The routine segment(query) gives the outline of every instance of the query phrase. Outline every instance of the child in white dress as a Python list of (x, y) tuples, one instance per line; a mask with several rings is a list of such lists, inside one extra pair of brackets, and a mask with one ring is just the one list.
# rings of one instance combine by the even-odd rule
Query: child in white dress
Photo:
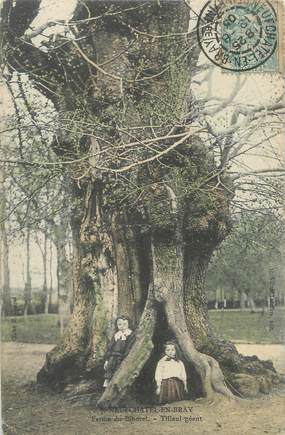
[(171, 342), (167, 342), (164, 346), (165, 355), (158, 362), (155, 373), (155, 379), (157, 387), (156, 392), (160, 404), (183, 400), (184, 396), (187, 391), (187, 376), (183, 362), (177, 358), (177, 355), (175, 343)]

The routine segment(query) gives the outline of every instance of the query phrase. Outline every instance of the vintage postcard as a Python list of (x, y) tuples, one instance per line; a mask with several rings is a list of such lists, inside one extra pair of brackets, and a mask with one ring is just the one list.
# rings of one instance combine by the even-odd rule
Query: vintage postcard
[(1, 430), (4, 435), (71, 435), (210, 434), (285, 434), (284, 400), (285, 396), (285, 201), (284, 2), (278, 0), (43, 0), (2, 0), (0, 8), (1, 61), (0, 194)]

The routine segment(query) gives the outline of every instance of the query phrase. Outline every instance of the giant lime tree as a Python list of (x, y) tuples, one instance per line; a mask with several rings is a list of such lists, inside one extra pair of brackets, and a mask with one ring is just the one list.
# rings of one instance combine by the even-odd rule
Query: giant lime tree
[[(74, 308), (69, 327), (60, 344), (47, 355), (46, 362), (38, 375), (38, 380), (60, 388), (71, 382), (88, 377), (95, 379), (94, 394), (100, 390), (104, 354), (118, 314), (128, 315), (137, 331), (135, 343), (97, 403), (103, 407), (113, 406), (120, 402), (132, 385), (140, 382), (147, 372), (151, 371), (162, 341), (168, 338), (176, 339), (194, 376), (200, 394), (210, 397), (216, 392), (232, 398), (231, 385), (237, 391), (243, 391), (243, 384), (253, 380), (259, 391), (266, 391), (278, 377), (271, 364), (241, 357), (233, 345), (222, 340), (214, 333), (208, 318), (204, 282), (208, 263), (214, 251), (231, 230), (230, 204), (234, 194), (234, 184), (228, 172), (230, 158), (240, 130), (239, 117), (246, 109), (234, 114), (230, 128), (217, 137), (205, 119), (210, 112), (203, 99), (195, 100), (191, 87), (195, 76), (208, 66), (198, 64), (199, 52), (195, 30), (189, 30), (190, 7), (183, 1), (80, 1), (68, 22), (50, 22), (31, 31), (33, 19), (39, 14), (40, 0), (15, 1), (5, 0), (2, 11), (3, 45), (2, 54), (6, 80), (10, 79), (14, 71), (27, 75), (34, 87), (52, 102), (57, 114), (53, 140), (50, 144), (62, 164), (66, 165), (72, 193), (72, 224), (74, 251)], [(40, 45), (34, 42), (36, 37), (55, 24), (62, 25), (63, 31), (50, 37)], [(260, 108), (253, 108), (256, 119), (262, 114)], [(279, 110), (279, 103), (267, 110)]]

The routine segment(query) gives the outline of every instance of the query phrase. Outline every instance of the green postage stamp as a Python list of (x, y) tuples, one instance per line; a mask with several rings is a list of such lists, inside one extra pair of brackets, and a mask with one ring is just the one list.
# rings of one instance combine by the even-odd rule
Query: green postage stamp
[(276, 2), (271, 2), (264, 0), (259, 1), (253, 0), (210, 0), (205, 4), (200, 13), (198, 21), (197, 32), (198, 40), (202, 50), (208, 59), (215, 64), (227, 71), (242, 72), (246, 71), (277, 72), (282, 72), (284, 64), (283, 60), (284, 56), (283, 43), (283, 4)]

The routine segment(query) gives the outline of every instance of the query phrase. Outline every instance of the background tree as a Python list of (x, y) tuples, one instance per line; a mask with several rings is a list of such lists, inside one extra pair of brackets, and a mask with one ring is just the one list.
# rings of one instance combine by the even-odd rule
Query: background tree
[[(244, 211), (237, 214), (234, 228), (231, 234), (221, 246), (214, 256), (210, 264), (209, 272), (207, 278), (208, 295), (212, 300), (217, 288), (223, 289), (226, 298), (233, 300), (240, 296), (242, 306), (243, 294), (246, 294), (251, 308), (254, 309), (255, 305), (255, 300), (263, 300), (263, 307), (266, 303), (269, 293), (269, 274), (270, 268), (274, 267), (276, 277), (281, 274), (278, 272), (281, 267), (281, 249), (284, 242), (284, 225), (282, 216), (272, 212), (267, 211), (266, 213)], [(282, 286), (280, 279), (278, 284)]]
[[(22, 239), (27, 247), (25, 256), (26, 262), (25, 305), (25, 312), (48, 312), (47, 265), (48, 255), (47, 248), (48, 239), (57, 246), (60, 238), (61, 252), (65, 250), (70, 235), (69, 220), (69, 195), (64, 186), (64, 172), (61, 165), (53, 164), (55, 160), (55, 155), (52, 150), (47, 148), (49, 133), (42, 128), (42, 119), (47, 126), (47, 117), (53, 117), (47, 109), (47, 105), (37, 100), (31, 89), (27, 89), (27, 81), (24, 76), (14, 75), (9, 83), (8, 88), (13, 101), (14, 115), (7, 118), (7, 144), (2, 143), (1, 150), (7, 161), (2, 163), (7, 173), (5, 188), (7, 193), (6, 210), (6, 224), (9, 217), (10, 228), (9, 235), (11, 242)], [(43, 284), (39, 300), (32, 300), (32, 289), (30, 265), (30, 251), (34, 249), (34, 241), (37, 244), (43, 259)], [(17, 165), (9, 163), (18, 155), (26, 162), (32, 158), (39, 163), (34, 165), (26, 164)], [(58, 295), (69, 294), (70, 286), (63, 288), (62, 279), (58, 289)], [(60, 219), (65, 221), (63, 236), (60, 237), (57, 227)], [(62, 274), (61, 269), (62, 261), (58, 261), (58, 275)], [(59, 297), (59, 306), (63, 298)], [(3, 217), (3, 226), (5, 221)]]
[(2, 308), (5, 315), (12, 315), (12, 305), (10, 283), (9, 255), (9, 248), (7, 230), (7, 223), (5, 222), (6, 206), (5, 183), (5, 176), (2, 169), (0, 175), (0, 217), (1, 221), (0, 223), (1, 245), (1, 253), (0, 257), (1, 265), (1, 274), (2, 278), (1, 287), (1, 294)]
[(43, 247), (37, 234), (36, 238), (36, 242), (40, 250), (43, 262), (43, 281), (41, 299), (41, 304), (42, 306), (41, 311), (45, 313), (46, 314), (48, 314), (49, 310), (49, 298), (47, 282), (47, 274), (48, 260), (47, 256), (48, 252), (48, 233), (46, 228), (43, 235), (44, 238), (43, 243)]
[[(7, 165), (2, 164), (0, 167), (0, 246), (0, 264), (1, 286), (0, 291), (1, 307), (5, 315), (12, 315), (12, 305), (10, 283), (9, 254), (8, 231), (7, 224), (9, 223), (5, 221), (7, 204), (6, 186), (7, 172)], [(5, 114), (3, 97), (1, 95), (0, 104), (2, 115), (0, 126), (1, 130), (5, 130), (7, 127), (7, 120)], [(7, 136), (2, 134), (1, 137), (1, 156), (4, 157), (6, 153), (6, 149), (8, 146)], [(0, 92), (2, 89), (4, 84), (0, 83)]]

